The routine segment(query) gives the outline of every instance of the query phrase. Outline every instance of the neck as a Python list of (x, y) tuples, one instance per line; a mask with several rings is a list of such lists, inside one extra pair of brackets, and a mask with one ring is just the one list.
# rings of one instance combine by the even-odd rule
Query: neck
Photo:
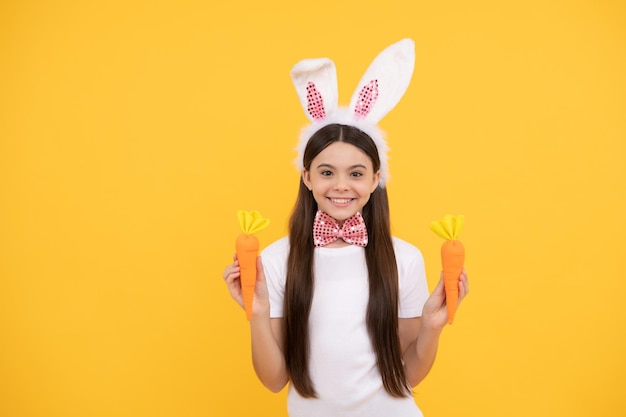
[(331, 217), (336, 221), (340, 228), (343, 227), (344, 224), (347, 219), (348, 221), (348, 218), (344, 219), (338, 219), (334, 217), (329, 215), (328, 213), (324, 212), (327, 215)]
[(343, 239), (340, 238), (335, 241), (329, 244), (324, 246), (326, 248), (339, 248), (349, 246), (351, 245), (343, 240)]

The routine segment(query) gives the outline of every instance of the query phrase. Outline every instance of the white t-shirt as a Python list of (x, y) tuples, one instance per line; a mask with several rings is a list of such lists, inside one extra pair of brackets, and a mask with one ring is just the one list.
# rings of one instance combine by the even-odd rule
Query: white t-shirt
[[(309, 371), (318, 399), (302, 398), (291, 385), (288, 396), (288, 410), (291, 417), (418, 417), (423, 416), (412, 397), (394, 398), (385, 391), (376, 363), (376, 356), (371, 344), (366, 325), (366, 312), (369, 296), (369, 287), (364, 248), (352, 245), (339, 248), (315, 248), (314, 259), (315, 287), (309, 321), (310, 343)], [(423, 306), (429, 295), (421, 252), (414, 246), (397, 238), (392, 238), (399, 272), (399, 318), (409, 318), (421, 316)], [(270, 297), (270, 314), (273, 319), (283, 317), (283, 303), (289, 242), (287, 236), (268, 246), (261, 254)]]

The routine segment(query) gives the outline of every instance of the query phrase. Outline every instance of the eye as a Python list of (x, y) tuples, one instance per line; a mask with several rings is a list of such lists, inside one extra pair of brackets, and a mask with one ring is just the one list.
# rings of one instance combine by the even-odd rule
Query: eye
[(331, 176), (332, 174), (332, 172), (328, 170), (325, 170), (320, 173), (323, 176)]
[(359, 172), (360, 171), (356, 171), (351, 173), (351, 176), (355, 177), (359, 177), (363, 176), (363, 173)]

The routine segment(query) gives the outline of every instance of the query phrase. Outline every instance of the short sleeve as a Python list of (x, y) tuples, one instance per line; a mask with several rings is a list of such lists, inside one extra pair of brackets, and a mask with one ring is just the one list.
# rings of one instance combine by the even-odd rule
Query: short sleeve
[(262, 263), (268, 289), (270, 306), (270, 318), (279, 318), (283, 317), (283, 305), (286, 277), (287, 259), (289, 251), (289, 247), (288, 238), (283, 238), (270, 245), (261, 252)]
[(396, 252), (396, 259), (398, 266), (399, 278), (399, 307), (398, 314), (399, 318), (407, 318), (420, 317), (425, 303), (429, 296), (428, 286), (425, 273), (424, 259), (419, 249), (408, 243), (394, 237), (394, 248)]

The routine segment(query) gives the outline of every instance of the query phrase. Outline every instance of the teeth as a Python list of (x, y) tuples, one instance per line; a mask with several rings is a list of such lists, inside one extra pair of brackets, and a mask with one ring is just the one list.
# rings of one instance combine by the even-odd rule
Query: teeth
[(339, 204), (345, 204), (350, 202), (352, 200), (350, 199), (331, 199), (332, 202)]

